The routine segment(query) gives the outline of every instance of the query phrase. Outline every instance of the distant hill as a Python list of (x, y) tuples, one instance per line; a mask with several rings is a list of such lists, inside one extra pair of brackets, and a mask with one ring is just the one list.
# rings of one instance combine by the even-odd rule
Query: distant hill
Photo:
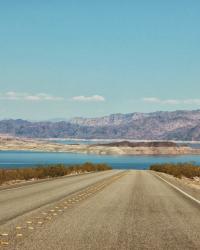
[(109, 116), (94, 118), (75, 118), (68, 121), (60, 121), (54, 122), (50, 121), (38, 122), (32, 122), (20, 119), (16, 120), (11, 119), (0, 121), (0, 134), (9, 134), (14, 136), (36, 138), (61, 138), (96, 139), (125, 139), (148, 140), (200, 140), (200, 110), (194, 111), (184, 111), (164, 112), (142, 113), (118, 114), (113, 114)]

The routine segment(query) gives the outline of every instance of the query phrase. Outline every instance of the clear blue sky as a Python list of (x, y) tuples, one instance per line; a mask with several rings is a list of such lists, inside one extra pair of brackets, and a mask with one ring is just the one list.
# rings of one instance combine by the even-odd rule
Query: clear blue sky
[(147, 112), (158, 110), (194, 109), (200, 109), (200, 0), (171, 0), (167, 1), (153, 0), (128, 1), (108, 0), (104, 1), (86, 0), (69, 0), (65, 1), (57, 0), (32, 1), (22, 0), (9, 0), (0, 2), (0, 118), (8, 117), (34, 119), (45, 119), (61, 117), (66, 118), (77, 116), (100, 116), (112, 113)]

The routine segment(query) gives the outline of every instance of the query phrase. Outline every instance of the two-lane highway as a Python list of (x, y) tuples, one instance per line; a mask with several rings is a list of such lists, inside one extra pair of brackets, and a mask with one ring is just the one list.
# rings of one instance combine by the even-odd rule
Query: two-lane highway
[[(13, 232), (17, 234), (11, 238), (8, 245), (4, 248), (19, 250), (34, 250), (38, 249), (51, 250), (56, 249), (65, 250), (90, 249), (94, 250), (111, 249), (121, 250), (144, 249), (200, 249), (200, 209), (199, 205), (181, 194), (166, 183), (153, 175), (148, 171), (133, 171), (128, 172), (119, 178), (112, 178), (108, 184), (104, 185), (102, 190), (98, 184), (87, 191), (76, 196), (72, 205), (68, 203), (65, 207), (60, 203), (55, 209), (56, 213), (51, 209), (56, 216), (52, 216), (51, 220), (41, 220), (39, 224), (24, 225), (23, 216), (17, 218), (17, 225), (13, 222), (13, 226), (19, 226)], [(9, 231), (4, 231), (4, 240), (9, 237)], [(8, 230), (8, 227), (3, 225), (0, 230)], [(112, 175), (116, 171), (111, 171), (105, 175)], [(96, 195), (89, 195), (94, 191)]]

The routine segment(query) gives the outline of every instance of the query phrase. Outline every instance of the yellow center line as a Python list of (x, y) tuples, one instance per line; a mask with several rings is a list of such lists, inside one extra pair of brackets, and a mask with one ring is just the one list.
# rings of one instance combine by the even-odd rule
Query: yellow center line
[(9, 245), (9, 242), (4, 241), (0, 241), (0, 245), (4, 245), (5, 246)]
[(20, 237), (24, 236), (22, 235), (24, 234), (18, 234), (15, 236)]
[[(63, 209), (66, 209), (71, 205), (83, 200), (90, 196), (94, 194), (111, 184), (115, 181), (124, 176), (125, 174), (117, 176), (111, 178), (108, 180), (98, 184), (99, 185), (92, 186), (84, 190), (80, 193), (75, 195), (74, 197), (73, 197), (68, 198), (67, 196), (65, 201), (60, 201), (63, 203), (58, 205), (53, 209), (52, 209), (47, 212), (42, 212), (41, 215), (48, 215), (48, 212), (52, 212), (52, 214), (51, 215), (44, 218), (45, 217), (35, 217), (35, 219), (41, 219), (35, 223), (41, 225), (45, 223), (45, 221), (39, 221), (43, 218), (44, 219), (50, 220), (53, 218), (51, 216), (52, 216), (57, 216), (58, 214), (54, 211), (63, 212), (62, 208)], [(3, 245), (7, 245), (10, 243), (9, 242), (1, 240), (0, 241), (0, 246)], [(22, 237), (23, 235), (22, 233), (18, 233), (17, 232), (16, 237)], [(23, 228), (24, 227), (18, 226), (16, 226), (16, 230), (19, 230)], [(26, 221), (27, 224), (31, 224), (34, 223), (30, 220)], [(30, 226), (28, 226), (29, 231), (30, 230), (34, 230), (34, 227)], [(8, 233), (2, 233), (0, 236), (8, 236)]]

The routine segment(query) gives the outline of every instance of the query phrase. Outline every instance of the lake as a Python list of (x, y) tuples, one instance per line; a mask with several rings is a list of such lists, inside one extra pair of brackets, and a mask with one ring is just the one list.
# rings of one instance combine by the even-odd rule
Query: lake
[(34, 166), (40, 164), (52, 164), (56, 163), (73, 164), (80, 164), (89, 161), (95, 163), (106, 163), (110, 165), (115, 169), (148, 169), (151, 164), (155, 163), (174, 162), (172, 163), (181, 162), (194, 162), (200, 165), (200, 155), (175, 156), (128, 156), (94, 155), (79, 154), (69, 153), (50, 153), (42, 152), (8, 151), (0, 151), (0, 168), (8, 168), (29, 167)]

